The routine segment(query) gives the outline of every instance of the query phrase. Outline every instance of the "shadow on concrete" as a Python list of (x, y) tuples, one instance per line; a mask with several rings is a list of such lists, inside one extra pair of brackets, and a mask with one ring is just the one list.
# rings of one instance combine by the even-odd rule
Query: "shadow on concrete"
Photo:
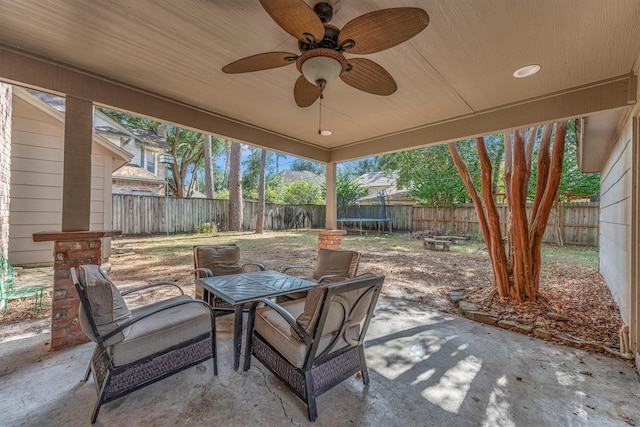
[[(636, 371), (622, 361), (552, 344), (507, 331), (482, 325), (425, 308), (406, 300), (382, 297), (371, 325), (365, 350), (372, 383), (366, 388), (356, 376), (348, 380), (318, 398), (319, 419), (316, 423), (308, 423), (306, 406), (255, 359), (249, 372), (236, 372), (232, 369), (231, 316), (219, 317), (219, 376), (213, 376), (211, 362), (206, 362), (103, 406), (96, 425), (197, 425), (212, 424), (246, 426), (312, 425), (319, 426), (359, 425), (364, 426), (558, 426), (566, 425), (627, 426), (627, 421), (640, 421), (640, 400), (633, 394), (640, 392)], [(81, 382), (92, 350), (91, 343), (56, 352), (48, 352), (47, 335), (0, 343), (0, 425), (86, 426), (97, 395), (91, 378), (87, 384)]]

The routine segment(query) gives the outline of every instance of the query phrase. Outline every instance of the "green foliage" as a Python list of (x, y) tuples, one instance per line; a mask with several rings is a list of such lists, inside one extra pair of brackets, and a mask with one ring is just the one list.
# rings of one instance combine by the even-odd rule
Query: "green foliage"
[[(396, 172), (398, 176), (397, 186), (408, 190), (411, 195), (417, 198), (420, 204), (434, 206), (449, 206), (472, 202), (452, 160), (446, 143), (425, 148), (380, 156), (378, 160), (380, 168), (389, 172)], [(578, 170), (576, 145), (575, 120), (568, 123), (562, 175), (558, 193), (560, 200), (565, 201), (573, 198), (588, 197), (599, 193), (600, 178), (599, 174), (583, 174)], [(485, 142), (493, 167), (492, 189), (494, 193), (504, 193), (503, 171), (504, 155), (504, 141), (502, 133), (485, 136)], [(480, 168), (475, 140), (464, 140), (456, 143), (458, 150), (466, 163), (476, 188), (480, 191)], [(529, 182), (529, 199), (533, 199), (536, 190), (537, 160), (539, 140), (534, 148), (531, 178)], [(538, 139), (543, 131), (539, 130)]]
[[(243, 190), (243, 194), (253, 194), (254, 189), (256, 194), (255, 200), (257, 200), (257, 196), (260, 172), (261, 148), (251, 147), (251, 152), (247, 159), (243, 162), (244, 166), (244, 172), (242, 180)], [(265, 175), (267, 183), (273, 176), (274, 152), (267, 151), (267, 157)]]
[[(414, 150), (384, 155), (379, 158), (379, 165), (384, 170), (397, 173), (398, 179), (396, 184), (398, 188), (408, 190), (410, 195), (417, 198), (420, 204), (434, 206), (450, 206), (470, 202), (470, 198), (465, 186), (450, 156), (447, 144), (442, 144)], [(467, 163), (472, 177), (479, 185), (480, 179), (480, 169), (474, 141), (468, 140), (457, 143), (458, 149)]]
[(319, 163), (307, 160), (301, 159), (297, 159), (290, 165), (290, 170), (295, 171), (309, 171), (314, 173), (320, 176), (325, 176), (326, 172), (326, 169), (324, 165)]
[(217, 224), (213, 222), (205, 222), (201, 223), (198, 223), (195, 227), (195, 229), (196, 233), (203, 234), (209, 234), (218, 232)]
[(338, 170), (338, 176), (348, 177), (349, 179), (358, 177), (366, 173), (371, 172), (376, 172), (380, 170), (379, 161), (379, 157), (373, 157), (350, 162), (343, 163), (339, 165)]
[(225, 200), (229, 200), (229, 190), (227, 189), (222, 189), (215, 192), (215, 199)]
[(305, 204), (325, 204), (321, 194), (321, 189), (310, 182), (302, 181), (297, 181), (287, 184), (285, 187), (283, 195), (283, 203), (296, 205)]
[(265, 203), (282, 203), (285, 187), (282, 181), (282, 175), (275, 175), (267, 181), (265, 191)]
[(366, 188), (360, 184), (357, 178), (353, 178), (348, 175), (338, 174), (336, 182), (337, 204), (338, 210), (351, 206), (356, 205), (358, 200), (366, 195)]
[[(265, 186), (265, 203), (282, 203), (284, 189), (281, 176), (275, 176), (268, 180)], [(246, 200), (258, 200), (259, 193), (257, 188), (252, 188), (248, 191), (243, 188), (243, 198)]]
[[(579, 169), (577, 161), (577, 147), (575, 127), (575, 120), (570, 120), (567, 125), (567, 131), (565, 139), (565, 149), (563, 161), (563, 168), (557, 196), (560, 201), (565, 202), (572, 199), (588, 197), (599, 194), (600, 188), (600, 173), (595, 173), (583, 174)], [(537, 159), (538, 151), (536, 146), (532, 163), (532, 173), (528, 188), (529, 192), (528, 197), (532, 200), (535, 194), (537, 171)]]

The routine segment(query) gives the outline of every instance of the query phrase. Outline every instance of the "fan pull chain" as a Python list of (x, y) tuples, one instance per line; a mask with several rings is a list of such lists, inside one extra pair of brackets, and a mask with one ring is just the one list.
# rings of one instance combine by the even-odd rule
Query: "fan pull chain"
[(320, 98), (319, 113), (319, 117), (318, 134), (322, 136), (329, 136), (333, 133), (331, 131), (325, 130), (322, 129), (322, 103), (323, 95), (321, 94), (319, 98)]
[(321, 135), (322, 135), (322, 106), (323, 94), (320, 94), (319, 100), (320, 98), (319, 105), (319, 117), (318, 134)]

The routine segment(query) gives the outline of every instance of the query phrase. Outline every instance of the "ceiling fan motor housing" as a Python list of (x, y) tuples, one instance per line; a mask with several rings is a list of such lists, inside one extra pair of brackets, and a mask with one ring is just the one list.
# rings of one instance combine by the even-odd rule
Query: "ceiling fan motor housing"
[(326, 23), (330, 22), (333, 16), (333, 9), (331, 5), (325, 2), (321, 2), (314, 5), (313, 10), (320, 19), (322, 23)]
[(318, 48), (325, 48), (329, 49), (340, 50), (337, 42), (340, 32), (338, 28), (332, 25), (328, 24), (324, 24), (325, 32), (322, 40), (311, 43), (306, 42), (301, 40), (298, 41), (298, 47), (301, 53)]

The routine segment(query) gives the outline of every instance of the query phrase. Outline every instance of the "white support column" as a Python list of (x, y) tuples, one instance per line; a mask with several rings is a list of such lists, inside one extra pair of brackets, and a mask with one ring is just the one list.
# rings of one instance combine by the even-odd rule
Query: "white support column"
[(333, 230), (337, 229), (337, 204), (336, 181), (337, 165), (335, 162), (326, 163), (326, 223), (325, 225), (327, 230)]

